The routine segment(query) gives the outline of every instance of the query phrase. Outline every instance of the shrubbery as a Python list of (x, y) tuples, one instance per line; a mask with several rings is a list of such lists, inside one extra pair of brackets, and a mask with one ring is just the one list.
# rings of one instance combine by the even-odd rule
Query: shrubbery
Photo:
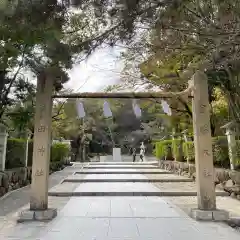
[(70, 150), (69, 146), (67, 144), (61, 143), (55, 143), (52, 145), (51, 152), (51, 160), (52, 162), (65, 161), (68, 156), (69, 156)]
[(7, 143), (6, 156), (5, 168), (8, 169), (20, 167), (22, 167), (24, 166), (25, 158), (25, 153), (26, 141), (23, 139), (17, 139), (11, 138), (13, 139), (8, 139)]
[[(16, 168), (25, 166), (25, 158), (26, 140), (24, 139), (8, 139), (7, 145), (6, 158), (5, 168), (8, 169)], [(60, 170), (65, 163), (70, 153), (70, 149), (68, 145), (63, 143), (54, 143), (51, 148), (51, 161), (50, 168), (53, 172), (54, 171), (59, 169)], [(29, 140), (28, 147), (28, 166), (31, 166), (32, 164), (33, 146), (33, 142)]]
[[(172, 160), (176, 158), (177, 161), (186, 161), (193, 162), (195, 161), (195, 157), (194, 144), (192, 141), (187, 142), (183, 142), (179, 140), (163, 140), (165, 141), (156, 142), (155, 145), (155, 156), (159, 159), (163, 159)], [(228, 145), (227, 138), (224, 136), (219, 136), (221, 137), (217, 137), (213, 138), (212, 144), (214, 163), (215, 166), (219, 167), (230, 168), (229, 164)], [(240, 165), (240, 141), (237, 141), (237, 143), (236, 152), (238, 157), (236, 161), (236, 166)], [(181, 146), (182, 148), (182, 154), (183, 156), (181, 158)]]
[(165, 159), (165, 158), (169, 160), (173, 159), (172, 146), (172, 141), (170, 140), (163, 140), (165, 141), (157, 142), (156, 143), (155, 149), (156, 155), (156, 157), (160, 159)]

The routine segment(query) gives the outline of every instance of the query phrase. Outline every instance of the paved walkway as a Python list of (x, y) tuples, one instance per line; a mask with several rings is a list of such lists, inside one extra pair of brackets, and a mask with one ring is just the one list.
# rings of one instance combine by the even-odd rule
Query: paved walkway
[[(54, 220), (48, 223), (40, 223), (36, 222), (16, 224), (14, 216), (11, 221), (1, 227), (0, 235), (0, 239), (10, 240), (61, 240), (70, 239), (93, 240), (174, 240), (181, 239), (186, 240), (190, 239), (199, 240), (225, 240), (229, 239), (233, 240), (237, 240), (240, 236), (238, 232), (224, 224), (218, 223), (209, 223), (197, 222), (189, 217), (182, 211), (170, 203), (159, 197), (135, 197), (115, 196), (111, 197), (101, 196), (89, 196), (85, 197), (50, 197), (52, 206), (56, 206), (59, 201), (66, 202), (59, 206), (59, 214)], [(57, 191), (58, 187), (65, 190), (71, 186), (71, 191), (76, 192), (107, 192), (117, 193), (123, 191), (142, 191), (146, 193), (159, 190), (156, 186), (149, 182), (131, 182), (132, 179), (146, 179), (146, 176), (138, 173), (144, 169), (138, 168), (134, 168), (134, 176), (130, 174), (124, 165), (118, 166), (114, 166), (123, 172), (119, 174), (94, 174), (92, 170), (87, 168), (83, 171), (89, 171), (89, 174), (85, 175), (86, 179), (95, 179), (96, 182), (76, 183), (67, 182), (53, 188)], [(98, 179), (122, 179), (120, 178), (130, 179), (128, 183), (110, 182), (97, 183)], [(96, 170), (106, 172), (113, 170), (106, 167)], [(79, 168), (75, 166), (73, 171), (80, 172)], [(162, 171), (154, 168), (153, 167), (152, 171)], [(69, 180), (76, 174), (68, 177)]]

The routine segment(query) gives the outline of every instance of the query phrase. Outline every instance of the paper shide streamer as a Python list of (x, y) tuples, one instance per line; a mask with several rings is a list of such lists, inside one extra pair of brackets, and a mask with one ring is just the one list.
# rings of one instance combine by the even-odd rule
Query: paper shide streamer
[(106, 101), (104, 101), (103, 106), (103, 113), (106, 118), (111, 117), (112, 117), (112, 111), (111, 111), (109, 103)]
[(142, 116), (142, 112), (141, 109), (137, 103), (136, 99), (135, 98), (132, 103), (133, 111), (136, 117), (139, 118)]
[(82, 101), (78, 100), (77, 99), (76, 106), (77, 110), (77, 114), (79, 118), (84, 118), (86, 114), (84, 108)]
[(170, 108), (168, 103), (166, 101), (162, 100), (161, 102), (162, 108), (164, 112), (165, 113), (170, 116), (172, 115), (172, 113), (171, 108)]

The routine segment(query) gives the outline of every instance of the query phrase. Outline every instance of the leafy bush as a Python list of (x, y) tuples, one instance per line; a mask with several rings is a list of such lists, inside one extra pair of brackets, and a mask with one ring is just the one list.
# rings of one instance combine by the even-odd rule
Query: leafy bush
[(194, 143), (191, 141), (187, 142), (184, 142), (183, 145), (183, 150), (184, 156), (188, 161), (189, 162), (195, 162), (195, 154)]
[[(221, 137), (216, 137), (212, 139), (212, 145), (213, 155), (214, 165), (220, 167), (228, 168), (229, 166), (228, 144), (227, 140), (228, 139), (224, 136), (219, 136)], [(188, 158), (190, 162), (194, 162), (195, 160), (195, 156), (194, 143), (192, 142), (185, 142), (183, 145), (184, 152), (184, 156)]]
[[(16, 168), (25, 166), (25, 157), (26, 143), (26, 139), (15, 139), (11, 138), (7, 141), (6, 162), (5, 168), (8, 169)], [(68, 157), (70, 153), (70, 149), (68, 145), (63, 143), (54, 143), (51, 148), (51, 162), (61, 162), (61, 164)], [(32, 166), (33, 148), (33, 141), (29, 141), (28, 146), (28, 166)]]
[[(229, 166), (228, 145), (226, 137), (218, 137), (211, 139), (213, 140), (212, 143), (213, 157), (214, 165), (220, 167), (229, 167)], [(183, 147), (184, 155), (190, 162), (194, 162), (195, 160), (195, 154), (194, 143), (192, 142), (185, 142), (184, 144), (183, 142)]]
[(51, 161), (54, 162), (63, 161), (69, 156), (70, 152), (70, 150), (69, 145), (62, 143), (54, 143), (51, 148)]
[(179, 139), (176, 139), (172, 140), (172, 149), (173, 155), (176, 161), (180, 161), (181, 162), (185, 161), (184, 155), (183, 152), (183, 141)]
[(240, 140), (237, 140), (236, 143), (236, 149), (234, 149), (234, 151), (236, 155), (235, 164), (234, 162), (236, 169), (240, 169)]
[(163, 140), (165, 141), (156, 142), (155, 149), (155, 153), (157, 158), (160, 159), (164, 159), (166, 158), (168, 160), (173, 160), (172, 147), (172, 140)]
[[(174, 158), (175, 156), (177, 161), (183, 161), (183, 159), (188, 159), (189, 162), (194, 162), (195, 160), (195, 155), (194, 142), (191, 141), (182, 143), (183, 157), (185, 158), (181, 158), (181, 145), (180, 147), (181, 141), (179, 140), (164, 140), (166, 141), (156, 142), (155, 147), (155, 155), (157, 158), (164, 159), (172, 160), (174, 155)], [(228, 149), (228, 144), (227, 137), (225, 136), (220, 136), (212, 139), (213, 158), (214, 164), (215, 166), (220, 167), (229, 168), (230, 166), (229, 156)], [(235, 152), (237, 156), (235, 164), (238, 170), (240, 167), (240, 142), (238, 139)]]
[(228, 146), (227, 137), (223, 136), (221, 136), (213, 138), (212, 145), (213, 153), (214, 163), (216, 166), (228, 168), (229, 167), (229, 163)]
[(22, 167), (25, 165), (25, 156), (26, 140), (24, 139), (19, 139), (9, 138), (7, 142), (6, 157), (5, 168), (8, 169)]
[(64, 162), (62, 161), (58, 161), (54, 162), (50, 162), (50, 172), (53, 172), (62, 170), (64, 167)]

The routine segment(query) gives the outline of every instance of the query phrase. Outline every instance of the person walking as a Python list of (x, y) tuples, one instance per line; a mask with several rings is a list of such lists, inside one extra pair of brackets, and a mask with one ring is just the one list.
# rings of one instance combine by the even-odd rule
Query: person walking
[(136, 148), (133, 148), (132, 150), (133, 162), (135, 162), (136, 158)]
[(140, 152), (140, 159), (143, 163), (144, 155), (144, 149), (141, 149)]

